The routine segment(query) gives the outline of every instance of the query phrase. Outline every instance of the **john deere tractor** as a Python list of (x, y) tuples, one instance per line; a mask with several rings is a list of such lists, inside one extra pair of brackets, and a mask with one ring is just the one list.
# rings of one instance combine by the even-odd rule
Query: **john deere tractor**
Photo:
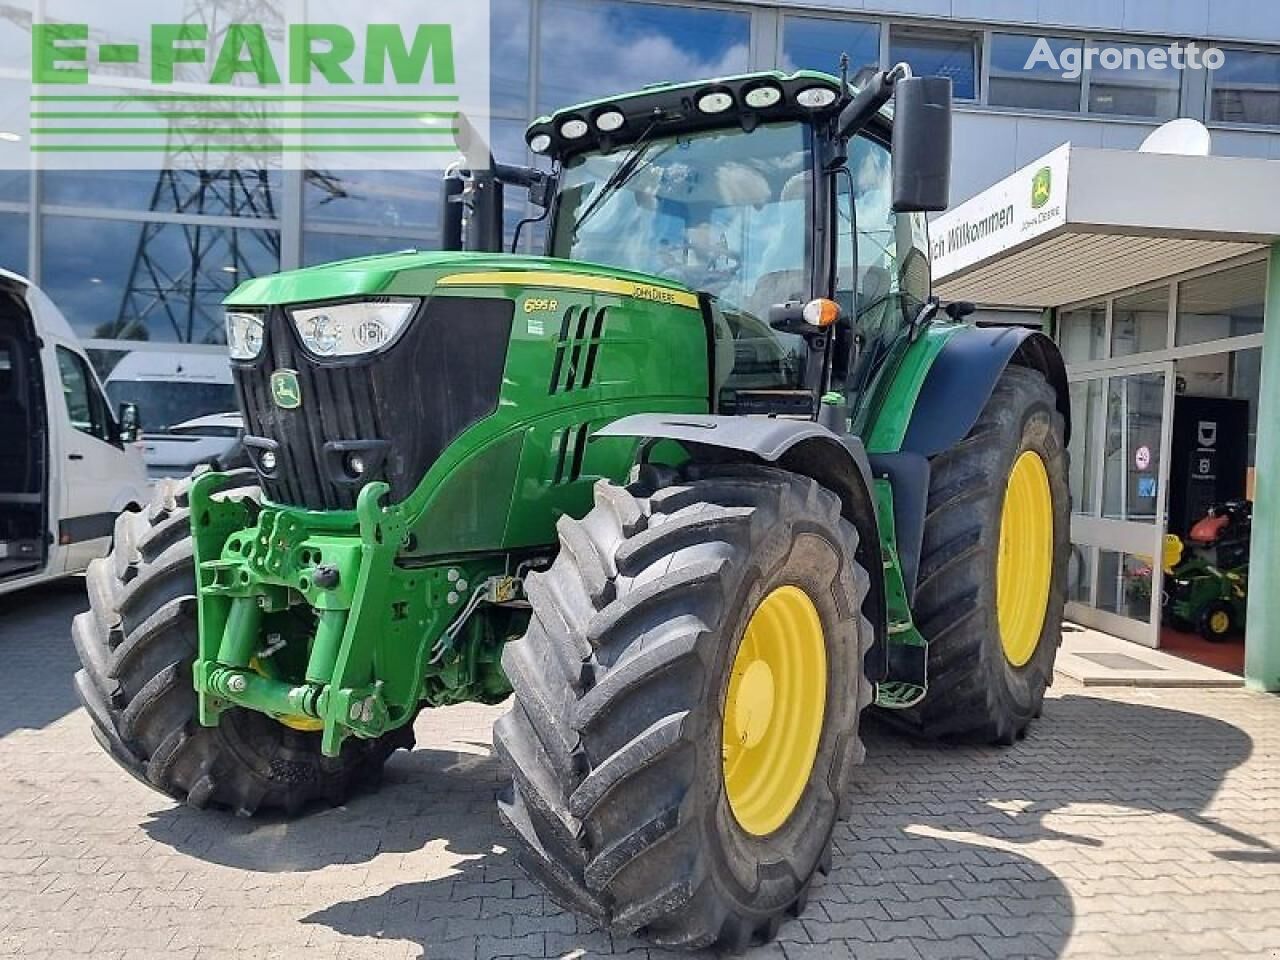
[[(737, 947), (771, 936), (829, 862), (832, 833), (863, 754), (858, 723), (866, 706), (923, 737), (1010, 744), (1038, 714), (1060, 637), (1068, 538), (1067, 379), (1055, 345), (1034, 329), (986, 326), (931, 296), (926, 213), (948, 205), (950, 82), (899, 68), (858, 78), (770, 73), (656, 87), (564, 110), (531, 126), (527, 143), (549, 171), (497, 165), (449, 176), (443, 236), (454, 250), (366, 258), (247, 281), (227, 301), (227, 333), (252, 468), (162, 486), (149, 510), (119, 518), (113, 555), (88, 573), (92, 610), (76, 619), (77, 686), (103, 747), (141, 781), (192, 806), (293, 813), (374, 782), (391, 751), (412, 745), (412, 722), (423, 707), (514, 699), (493, 740), (514, 781), (500, 812), (523, 842), (522, 863), (561, 903), (664, 945)], [(503, 189), (520, 188), (545, 209), (545, 257), (504, 253)]]

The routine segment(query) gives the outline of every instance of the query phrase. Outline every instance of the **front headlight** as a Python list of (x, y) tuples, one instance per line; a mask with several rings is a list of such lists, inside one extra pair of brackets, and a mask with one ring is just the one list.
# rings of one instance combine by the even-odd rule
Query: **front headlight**
[(231, 359), (245, 361), (255, 359), (262, 351), (264, 340), (264, 323), (261, 315), (228, 311), (226, 315), (226, 333)]
[(391, 345), (404, 330), (417, 305), (417, 300), (382, 300), (340, 304), (291, 310), (290, 315), (307, 349), (320, 357), (344, 357), (371, 353)]

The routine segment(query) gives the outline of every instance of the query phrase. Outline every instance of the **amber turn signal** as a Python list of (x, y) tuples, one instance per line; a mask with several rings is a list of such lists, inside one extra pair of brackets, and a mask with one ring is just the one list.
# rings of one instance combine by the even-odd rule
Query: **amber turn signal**
[(805, 322), (812, 326), (823, 328), (829, 327), (836, 323), (840, 315), (840, 306), (832, 300), (819, 298), (811, 301), (804, 307), (803, 314)]

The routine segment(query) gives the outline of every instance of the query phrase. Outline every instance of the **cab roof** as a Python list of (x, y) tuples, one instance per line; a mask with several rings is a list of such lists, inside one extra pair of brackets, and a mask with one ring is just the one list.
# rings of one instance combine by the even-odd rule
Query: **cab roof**
[[(775, 70), (707, 80), (654, 84), (633, 92), (568, 107), (534, 121), (525, 137), (534, 153), (564, 159), (589, 151), (610, 151), (639, 139), (652, 129), (652, 135), (659, 136), (730, 127), (752, 129), (762, 123), (832, 116), (843, 106), (840, 79), (830, 74), (804, 70), (789, 75)], [(891, 121), (891, 110), (883, 109), (883, 121)], [(850, 85), (852, 94), (858, 90), (857, 78)], [(719, 107), (712, 113), (706, 106)]]

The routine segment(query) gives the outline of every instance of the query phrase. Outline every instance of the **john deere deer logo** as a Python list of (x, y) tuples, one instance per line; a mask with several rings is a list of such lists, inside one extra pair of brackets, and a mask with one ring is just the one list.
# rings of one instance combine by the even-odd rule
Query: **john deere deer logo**
[(1032, 195), (1031, 204), (1033, 209), (1040, 209), (1048, 203), (1051, 197), (1052, 183), (1052, 171), (1050, 167), (1043, 167), (1035, 174), (1032, 185)]
[(270, 380), (272, 396), (277, 406), (283, 409), (290, 410), (298, 409), (302, 404), (302, 397), (297, 372), (290, 369), (281, 369), (273, 373)]

